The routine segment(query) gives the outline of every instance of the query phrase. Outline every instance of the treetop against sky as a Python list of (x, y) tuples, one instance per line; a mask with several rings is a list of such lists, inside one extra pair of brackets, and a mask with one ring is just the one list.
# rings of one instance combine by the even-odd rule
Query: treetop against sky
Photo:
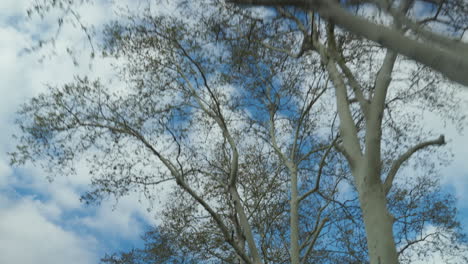
[[(466, 99), (463, 90), (425, 67), (354, 35), (299, 8), (287, 7), (247, 9), (225, 4), (221, 1), (207, 1), (185, 4), (141, 1), (138, 5), (119, 2), (98, 2), (68, 9), (51, 9), (41, 21), (33, 13), (31, 22), (17, 18), (27, 7), (19, 2), (6, 2), (12, 15), (1, 21), (5, 44), (5, 84), (17, 88), (18, 93), (7, 97), (1, 119), (9, 125), (2, 135), (4, 151), (17, 154), (2, 156), (1, 205), (5, 210), (0, 225), (10, 242), (0, 260), (15, 263), (75, 261), (79, 263), (97, 263), (104, 253), (126, 251), (133, 245), (143, 244), (141, 249), (108, 257), (107, 263), (119, 263), (123, 257), (130, 263), (144, 263), (148, 257), (171, 262), (238, 261), (248, 263), (280, 262), (301, 263), (366, 262), (381, 258), (392, 263), (393, 253), (382, 249), (380, 235), (369, 223), (382, 216), (383, 221), (391, 220), (390, 240), (401, 263), (432, 260), (444, 263), (463, 263), (461, 229), (464, 223), (463, 204), (466, 187), (466, 165), (463, 161), (466, 139), (457, 132), (467, 126), (464, 118)], [(40, 243), (42, 234), (31, 230), (45, 230), (56, 237), (48, 246)], [(14, 254), (26, 241), (36, 250), (29, 255)], [(37, 43), (39, 34), (44, 39), (55, 38), (40, 49), (25, 50)], [(21, 231), (20, 219), (36, 219), (34, 227)], [(6, 166), (9, 157), (18, 163), (27, 160), (26, 167)], [(138, 239), (147, 225), (158, 226), (149, 231), (144, 242)], [(67, 14), (57, 35), (57, 19), (68, 10)], [(65, 245), (62, 255), (45, 254)], [(162, 238), (174, 241), (169, 249), (160, 243)], [(360, 16), (370, 14), (367, 10), (357, 10)], [(80, 195), (90, 206), (78, 203)], [(369, 251), (366, 242), (377, 245)], [(432, 248), (443, 249), (443, 257)], [(43, 166), (29, 166), (31, 160)], [(51, 185), (44, 180), (53, 177)], [(19, 138), (11, 141), (11, 133)]]

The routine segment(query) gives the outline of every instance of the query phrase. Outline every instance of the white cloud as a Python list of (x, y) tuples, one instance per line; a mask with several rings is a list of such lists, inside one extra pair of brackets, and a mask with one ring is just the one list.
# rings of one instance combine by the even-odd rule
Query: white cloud
[(90, 217), (86, 217), (79, 219), (77, 223), (88, 227), (97, 231), (97, 232), (109, 235), (114, 235), (117, 231), (120, 236), (132, 240), (138, 240), (145, 230), (141, 222), (143, 220), (148, 223), (154, 224), (154, 219), (145, 209), (145, 205), (139, 202), (137, 195), (132, 195), (121, 198), (117, 203), (113, 199), (104, 201), (98, 208), (96, 214)]
[[(440, 249), (430, 243), (435, 242), (433, 236), (426, 239), (426, 240), (413, 245), (404, 253), (406, 258), (413, 264), (444, 264), (451, 263), (455, 264), (462, 263), (466, 263), (464, 258), (468, 257), (468, 253), (466, 250), (466, 245), (458, 244), (459, 249), (455, 249), (447, 237), (451, 237), (449, 233), (443, 233), (443, 235), (440, 239), (442, 242), (453, 247), (453, 248), (444, 250)], [(438, 232), (435, 226), (428, 225), (423, 232), (422, 236), (429, 234), (433, 234)], [(417, 255), (414, 249), (416, 247), (423, 249), (428, 250), (428, 254), (424, 256)]]
[[(17, 128), (13, 125), (16, 109), (28, 98), (46, 90), (44, 83), (59, 84), (71, 81), (75, 74), (84, 74), (112, 79), (113, 71), (108, 60), (95, 59), (92, 70), (87, 65), (89, 51), (87, 46), (81, 46), (83, 51), (79, 59), (85, 62), (78, 67), (74, 66), (71, 59), (66, 53), (65, 47), (74, 45), (84, 38), (79, 29), (67, 28), (55, 47), (56, 56), (46, 59), (42, 64), (38, 61), (40, 54), (24, 52), (25, 48), (30, 47), (37, 34), (53, 29), (36, 18), (29, 22), (25, 21), (26, 9), (31, 0), (1, 0), (0, 5), (0, 92), (0, 123), (2, 128), (0, 137), (0, 263), (30, 264), (77, 263), (84, 264), (97, 263), (104, 249), (114, 251), (124, 249), (114, 247), (105, 238), (113, 232), (117, 234), (112, 237), (120, 241), (139, 239), (143, 225), (141, 221), (152, 222), (152, 217), (138, 201), (136, 197), (123, 199), (113, 208), (113, 201), (106, 202), (99, 208), (85, 208), (79, 201), (79, 196), (91, 181), (84, 163), (78, 163), (78, 175), (68, 177), (58, 177), (50, 184), (46, 179), (46, 174), (39, 168), (31, 166), (14, 169), (8, 166), (8, 158), (5, 153), (13, 150), (15, 142), (10, 138)], [(100, 23), (112, 10), (103, 5), (95, 4), (84, 14), (83, 19), (90, 23)], [(48, 23), (56, 23), (50, 16)], [(118, 82), (112, 85), (121, 86)]]
[[(63, 263), (95, 263), (99, 257), (95, 249), (103, 246), (104, 242), (92, 237), (100, 234), (109, 235), (117, 232), (119, 239), (137, 239), (143, 230), (140, 218), (149, 223), (154, 221), (152, 215), (145, 211), (146, 206), (139, 203), (137, 194), (124, 198), (114, 207), (114, 200), (106, 201), (98, 209), (89, 209), (87, 216), (78, 216), (71, 220), (63, 215), (88, 210), (79, 203), (79, 192), (88, 185), (90, 179), (83, 163), (79, 165), (80, 169), (76, 177), (59, 177), (52, 183), (47, 182), (44, 173), (38, 169), (29, 167), (21, 170), (13, 170), (8, 166), (7, 157), (0, 154), (0, 191), (8, 190), (4, 193), (14, 193), (15, 199), (0, 193), (0, 263), (13, 263), (17, 264), (30, 263), (46, 264)], [(96, 60), (91, 71), (85, 63), (75, 68), (67, 55), (64, 49), (80, 40), (85, 43), (79, 29), (66, 28), (60, 40), (56, 45), (57, 56), (47, 60), (42, 64), (38, 62), (38, 56), (34, 54), (25, 54), (24, 49), (30, 46), (34, 35), (45, 30), (52, 30), (41, 23), (36, 23), (38, 18), (27, 24), (22, 17), (31, 0), (0, 0), (0, 94), (0, 122), (3, 129), (0, 132), (0, 153), (10, 151), (13, 143), (10, 136), (14, 131), (12, 121), (15, 111), (26, 98), (37, 94), (45, 89), (43, 84), (48, 82), (60, 84), (72, 80), (73, 75), (77, 73), (111, 77), (113, 72), (107, 60)], [(455, 187), (463, 200), (468, 200), (468, 195), (463, 195), (468, 186), (468, 166), (466, 162), (468, 156), (467, 137), (455, 138), (454, 150), (456, 159), (451, 168), (458, 173), (448, 174), (447, 181)], [(85, 11), (83, 18), (87, 23), (101, 23), (113, 11), (108, 6), (96, 4)], [(13, 190), (19, 186), (46, 198), (27, 196)], [(82, 227), (87, 227), (95, 233), (83, 234), (75, 231)], [(174, 7), (170, 1), (164, 12), (170, 12)], [(85, 51), (80, 58), (86, 60), (87, 55)], [(19, 20), (12, 25), (13, 18)], [(50, 23), (57, 23), (50, 18)], [(128, 1), (130, 6), (134, 2)]]
[(0, 17), (7, 18), (5, 17), (16, 15), (25, 15), (26, 13), (26, 9), (32, 1), (28, 0), (2, 0), (0, 7)]
[[(468, 191), (468, 165), (467, 161), (468, 153), (468, 132), (467, 130), (468, 122), (467, 118), (460, 125), (464, 130), (460, 132), (454, 124), (448, 123), (442, 118), (432, 114), (425, 115), (424, 125), (428, 130), (433, 132), (436, 134), (444, 134), (447, 144), (444, 148), (450, 149), (453, 155), (453, 161), (446, 167), (441, 167), (442, 183), (454, 188), (456, 196), (459, 200), (458, 206), (464, 208), (468, 208)], [(460, 111), (463, 113), (468, 113), (468, 92), (463, 90), (457, 94), (457, 98), (463, 98), (462, 105), (455, 111)]]
[(96, 242), (93, 238), (79, 236), (71, 231), (64, 230), (59, 226), (51, 222), (47, 217), (53, 214), (57, 214), (52, 210), (56, 210), (45, 205), (28, 197), (24, 198), (19, 201), (13, 201), (0, 196), (0, 263), (30, 264), (35, 263), (60, 264), (64, 263), (77, 264), (96, 263), (97, 256), (95, 250)]
[(6, 187), (7, 186), (9, 181), (8, 178), (11, 174), (12, 170), (11, 169), (6, 162), (2, 159), (0, 159), (0, 190)]

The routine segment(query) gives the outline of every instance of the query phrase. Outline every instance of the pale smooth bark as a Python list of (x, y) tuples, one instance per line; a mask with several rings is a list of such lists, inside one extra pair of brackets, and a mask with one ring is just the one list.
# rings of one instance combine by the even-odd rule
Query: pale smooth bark
[(438, 139), (428, 141), (420, 143), (413, 147), (409, 149), (398, 158), (394, 160), (390, 169), (384, 182), (384, 189), (387, 196), (392, 187), (393, 183), (393, 181), (398, 171), (402, 164), (406, 161), (415, 153), (419, 150), (423, 149), (427, 147), (436, 145), (440, 146), (445, 144), (445, 138), (442, 134)]
[(239, 218), (240, 225), (245, 235), (250, 254), (251, 254), (254, 264), (261, 264), (262, 262), (254, 240), (253, 233), (244, 209), (241, 203), (240, 197), (238, 193), (236, 188), (230, 186), (229, 192), (234, 202), (236, 211)]
[[(299, 215), (298, 182), (298, 176), (297, 165), (293, 163), (287, 155), (283, 153), (278, 144), (276, 139), (275, 124), (275, 112), (274, 107), (270, 107), (270, 125), (269, 132), (271, 139), (271, 143), (273, 148), (280, 159), (286, 166), (289, 172), (291, 179), (291, 185), (290, 189), (291, 193), (290, 202), (290, 258), (291, 264), (299, 264), (300, 260), (299, 233)], [(271, 102), (271, 97), (267, 99)]]
[[(378, 43), (398, 53), (406, 56), (431, 68), (441, 73), (449, 79), (468, 87), (468, 54), (461, 54), (456, 51), (464, 51), (468, 50), (468, 44), (421, 29), (418, 32), (429, 41), (421, 41), (415, 40), (394, 29), (374, 23), (368, 20), (355, 15), (351, 14), (334, 1), (324, 0), (229, 0), (229, 2), (240, 4), (276, 6), (286, 5), (297, 6), (316, 11), (323, 17), (345, 29), (353, 33)], [(402, 23), (409, 24), (409, 21), (400, 19)]]
[(368, 168), (376, 165), (374, 164), (366, 164), (366, 159), (363, 159), (354, 171), (355, 178), (359, 179), (358, 188), (360, 204), (363, 216), (367, 239), (369, 259), (371, 264), (398, 264), (398, 255), (393, 237), (393, 218), (388, 211), (387, 206), (387, 201), (386, 196), (379, 178), (380, 172)]
[[(391, 49), (387, 50), (383, 63), (375, 78), (374, 91), (370, 98), (365, 98), (361, 86), (343, 60), (336, 47), (333, 32), (333, 23), (328, 26), (328, 45), (321, 44), (316, 38), (312, 38), (313, 50), (317, 51), (326, 67), (334, 87), (338, 113), (340, 120), (340, 133), (342, 144), (336, 146), (339, 151), (343, 153), (349, 162), (359, 196), (367, 238), (369, 259), (371, 264), (398, 264), (398, 254), (393, 237), (393, 226), (394, 218), (389, 212), (387, 206), (387, 195), (397, 172), (402, 163), (418, 150), (431, 145), (442, 145), (444, 141), (442, 137), (437, 140), (422, 143), (410, 149), (394, 162), (391, 171), (384, 182), (381, 181), (381, 151), (382, 123), (387, 93), (391, 80), (391, 76), (398, 53)], [(355, 99), (359, 104), (364, 117), (366, 134), (362, 146), (358, 136), (358, 129), (351, 113), (350, 103), (345, 78), (353, 90)], [(363, 22), (371, 23), (360, 18), (354, 17), (337, 6), (329, 14), (336, 14), (336, 8), (341, 12), (342, 17), (337, 19), (327, 16), (331, 22), (345, 23), (358, 19), (357, 24), (364, 27), (361, 33), (365, 35), (367, 31), (366, 26)], [(327, 4), (315, 5), (323, 1), (288, 1), (288, 5), (296, 5), (307, 2), (310, 8), (319, 9), (320, 14), (324, 17), (324, 12), (320, 12), (331, 6)], [(404, 37), (400, 32), (401, 21), (395, 21), (393, 28), (385, 32), (392, 36), (398, 33), (397, 37)], [(303, 26), (300, 21), (292, 18), (290, 14), (283, 10), (283, 16), (299, 23), (298, 28), (307, 36)], [(383, 41), (378, 35), (381, 29), (379, 25), (373, 24), (375, 36), (379, 42)], [(410, 5), (407, 1), (400, 6), (399, 11), (406, 13)], [(274, 147), (283, 159), (288, 161), (286, 156), (281, 153), (274, 140)], [(285, 1), (269, 1), (277, 5), (285, 4)], [(304, 257), (306, 258), (310, 252), (310, 247)], [(250, 3), (263, 1), (245, 1)], [(274, 134), (274, 127), (270, 133)], [(419, 47), (413, 46), (413, 48), (422, 49)], [(269, 120), (273, 121), (272, 115)], [(295, 237), (292, 232), (291, 238)]]
[[(330, 54), (337, 54), (334, 45), (333, 39), (329, 39), (329, 49), (317, 42), (315, 46), (321, 56), (322, 61), (326, 62), (329, 75), (335, 89), (338, 112), (340, 119), (340, 128), (343, 145), (339, 148), (345, 155), (349, 162), (358, 192), (367, 238), (369, 259), (371, 264), (398, 264), (398, 254), (393, 237), (393, 217), (389, 212), (387, 206), (387, 195), (391, 187), (396, 174), (402, 163), (417, 151), (429, 146), (438, 145), (443, 145), (445, 141), (443, 135), (437, 139), (421, 143), (410, 149), (395, 160), (385, 181), (381, 182), (381, 152), (382, 122), (387, 92), (391, 81), (391, 76), (397, 56), (395, 52), (388, 49), (382, 65), (375, 78), (375, 84), (373, 96), (368, 100), (363, 98), (362, 94), (355, 91), (360, 88), (349, 69), (345, 66), (343, 62), (339, 63), (344, 73), (340, 73), (337, 68), (337, 63)], [(348, 95), (344, 77), (351, 79), (351, 84), (365, 116), (365, 136), (362, 150), (357, 135), (356, 124), (351, 115)]]
[(371, 264), (398, 264), (398, 257), (393, 237), (393, 222), (387, 209), (386, 201), (386, 196), (380, 181), (380, 127), (378, 122), (367, 131), (365, 155), (363, 155), (357, 141), (357, 130), (354, 121), (350, 119), (349, 106), (347, 102), (346, 92), (343, 80), (337, 73), (334, 61), (330, 60), (327, 68), (329, 69), (331, 78), (336, 90), (337, 105), (339, 109), (338, 113), (341, 121), (340, 128), (344, 143), (344, 149), (348, 154), (347, 156), (349, 161), (358, 191), (361, 208), (365, 225), (370, 261)]
[[(327, 219), (322, 219), (322, 222), (316, 223), (315, 230), (311, 234), (312, 237), (306, 240), (301, 247), (300, 245), (299, 226), (299, 216), (300, 202), (308, 196), (318, 191), (321, 177), (322, 169), (325, 164), (325, 160), (334, 144), (331, 144), (330, 146), (313, 149), (306, 153), (296, 157), (296, 152), (300, 135), (300, 131), (308, 114), (310, 113), (313, 106), (324, 93), (326, 89), (326, 87), (320, 91), (304, 105), (300, 113), (298, 122), (295, 128), (292, 147), (290, 151), (283, 151), (277, 141), (276, 136), (275, 115), (278, 108), (277, 102), (272, 98), (271, 91), (271, 87), (266, 80), (266, 97), (269, 104), (268, 109), (270, 117), (269, 120), (269, 142), (277, 155), (287, 169), (291, 179), (290, 192), (290, 264), (301, 264), (301, 251), (307, 247), (305, 256), (309, 255)], [(300, 163), (312, 154), (326, 149), (319, 166), (319, 171), (317, 175), (315, 187), (304, 194), (300, 196), (299, 192), (298, 177)], [(321, 218), (318, 216), (317, 221)]]
[(290, 207), (291, 205), (290, 212), (291, 213), (290, 220), (290, 227), (291, 236), (290, 234), (291, 244), (290, 248), (291, 258), (291, 264), (299, 264), (300, 258), (299, 235), (299, 212), (298, 189), (298, 180), (297, 169), (293, 167), (290, 171), (291, 175), (291, 194)]
[[(322, 61), (326, 63), (330, 78), (335, 89), (335, 95), (340, 121), (340, 130), (343, 141), (342, 151), (346, 152), (345, 156), (349, 162), (358, 192), (367, 238), (369, 259), (371, 264), (398, 264), (398, 255), (393, 237), (393, 219), (388, 212), (386, 194), (382, 183), (380, 179), (381, 167), (380, 147), (381, 143), (381, 124), (387, 91), (391, 80), (391, 74), (397, 55), (391, 51), (387, 51), (384, 61), (375, 79), (375, 92), (369, 103), (365, 100), (360, 92), (355, 93), (361, 103), (361, 110), (365, 111), (366, 132), (363, 150), (358, 138), (356, 124), (352, 117), (347, 90), (344, 77), (351, 78), (352, 73), (347, 69), (343, 63), (337, 63), (331, 54), (338, 54), (334, 44), (333, 25), (328, 28), (329, 39), (328, 48), (317, 42), (314, 47), (319, 51)], [(352, 77), (353, 90), (360, 88)], [(336, 64), (340, 64), (345, 73), (341, 75)]]

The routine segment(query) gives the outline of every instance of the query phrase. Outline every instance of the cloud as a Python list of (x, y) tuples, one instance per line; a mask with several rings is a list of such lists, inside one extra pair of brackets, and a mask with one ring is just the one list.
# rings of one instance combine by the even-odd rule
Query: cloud
[[(447, 144), (444, 148), (448, 148), (452, 152), (453, 156), (452, 162), (447, 166), (441, 168), (442, 179), (442, 183), (455, 190), (455, 194), (459, 201), (458, 206), (462, 208), (468, 208), (468, 191), (468, 165), (467, 160), (468, 154), (468, 150), (467, 146), (468, 142), (468, 131), (466, 130), (468, 123), (468, 119), (463, 120), (460, 124), (454, 124), (449, 121), (449, 122), (442, 117), (432, 114), (425, 115), (424, 125), (428, 130), (435, 133), (444, 134)], [(456, 94), (457, 98), (463, 99), (462, 103), (456, 111), (460, 111), (462, 113), (468, 113), (468, 91), (462, 90)], [(460, 127), (464, 129), (460, 132)]]
[[(407, 252), (403, 252), (408, 263), (417, 264), (429, 264), (466, 263), (466, 259), (468, 255), (466, 244), (461, 244), (453, 245), (451, 241), (448, 239), (452, 234), (442, 231), (441, 237), (436, 240), (435, 241), (434, 236), (427, 238), (426, 240), (413, 245), (409, 248)], [(436, 227), (429, 225), (422, 232), (421, 236), (424, 236), (428, 234), (432, 234), (440, 232)], [(415, 252), (415, 247), (419, 249), (427, 252), (427, 254), (417, 254), (417, 249)], [(449, 247), (443, 248), (438, 248), (437, 244), (441, 242)], [(435, 242), (435, 245), (431, 244)]]
[(14, 201), (4, 197), (0, 197), (0, 263), (7, 263), (24, 264), (39, 263), (58, 264), (67, 263), (72, 264), (95, 263), (96, 257), (96, 241), (90, 237), (83, 237), (69, 230), (65, 230), (48, 219), (51, 215), (58, 213), (57, 208), (53, 208), (29, 197), (25, 197), (18, 201)]
[(96, 213), (89, 217), (84, 217), (78, 220), (78, 224), (83, 225), (105, 235), (115, 236), (114, 235), (117, 229), (120, 237), (124, 237), (133, 240), (138, 240), (141, 235), (144, 231), (145, 225), (150, 223), (154, 223), (154, 219), (150, 215), (145, 209), (145, 205), (139, 202), (136, 195), (122, 197), (117, 203), (112, 199), (104, 201), (97, 209)]
[[(54, 28), (49, 25), (56, 22), (51, 15), (46, 22), (39, 22), (38, 17), (27, 23), (24, 17), (31, 0), (0, 0), (0, 7), (0, 67), (0, 122), (2, 126), (0, 133), (0, 263), (28, 264), (81, 263), (97, 263), (103, 249), (119, 250), (117, 241), (129, 241), (133, 242), (139, 238), (146, 224), (155, 222), (153, 216), (146, 212), (147, 205), (139, 203), (139, 196), (135, 194), (121, 199), (116, 205), (113, 199), (106, 201), (99, 207), (84, 208), (79, 202), (79, 195), (91, 183), (85, 164), (79, 164), (78, 174), (73, 177), (60, 177), (49, 183), (44, 172), (37, 168), (31, 167), (13, 169), (8, 166), (8, 158), (3, 154), (14, 146), (10, 135), (16, 132), (13, 124), (14, 114), (19, 105), (28, 98), (45, 90), (45, 83), (61, 84), (72, 80), (74, 74), (87, 74), (112, 79), (113, 71), (108, 60), (97, 59), (93, 63), (93, 69), (89, 69), (86, 62), (75, 67), (66, 52), (66, 47), (76, 45), (83, 50), (78, 60), (87, 62), (89, 53), (87, 43), (79, 29), (68, 26), (64, 29), (63, 34), (53, 50), (57, 54), (41, 63), (37, 62), (41, 54), (30, 54), (24, 52), (38, 36), (52, 34)], [(468, 200), (468, 196), (463, 194), (468, 186), (468, 168), (466, 164), (467, 150), (461, 142), (467, 142), (467, 137), (460, 137), (454, 140), (456, 151), (456, 159), (451, 167), (454, 173), (447, 176), (447, 182), (455, 187), (463, 200)], [(112, 16), (112, 8), (101, 1), (82, 12), (85, 24), (101, 23)], [(171, 12), (176, 7), (170, 2), (165, 12)], [(259, 16), (268, 16), (267, 10), (259, 9)], [(134, 1), (125, 1), (133, 7)], [(123, 84), (113, 83), (118, 86)]]
[(8, 165), (7, 162), (2, 159), (0, 159), (0, 190), (6, 187), (7, 187), (9, 181), (8, 178), (10, 174), (11, 176), (11, 169)]
[(26, 13), (26, 9), (32, 1), (28, 0), (2, 0), (0, 11), (0, 17), (4, 18), (13, 16), (18, 15), (25, 15)]
[[(133, 243), (138, 240), (145, 225), (152, 222), (153, 218), (138, 201), (138, 197), (123, 198), (117, 205), (112, 199), (104, 203), (99, 207), (84, 207), (79, 201), (79, 195), (90, 185), (90, 177), (84, 163), (78, 162), (78, 173), (74, 176), (57, 178), (51, 183), (47, 181), (47, 174), (39, 168), (30, 165), (20, 168), (11, 168), (8, 164), (9, 157), (4, 153), (13, 150), (15, 143), (10, 136), (18, 131), (13, 122), (18, 107), (29, 98), (46, 90), (45, 84), (49, 83), (58, 85), (72, 81), (75, 74), (88, 75), (111, 79), (114, 73), (109, 60), (97, 59), (93, 62), (93, 68), (88, 68), (89, 56), (89, 46), (79, 46), (83, 51), (78, 59), (85, 62), (76, 67), (66, 52), (66, 47), (87, 42), (79, 28), (67, 28), (55, 47), (45, 52), (28, 53), (24, 50), (30, 47), (36, 37), (42, 34), (47, 35), (53, 31), (49, 23), (56, 23), (52, 16), (45, 22), (39, 22), (37, 17), (28, 22), (25, 17), (30, 0), (1, 0), (0, 5), (0, 58), (0, 93), (0, 121), (2, 129), (0, 133), (0, 263), (30, 264), (77, 263), (83, 264), (96, 263), (105, 251), (110, 252), (129, 249), (122, 247), (121, 241), (129, 241)], [(99, 23), (113, 10), (100, 2), (90, 7), (91, 12), (83, 12), (83, 18), (90, 23)], [(49, 54), (52, 50), (56, 56), (49, 57), (41, 63), (39, 59), (42, 54)], [(112, 83), (116, 86), (123, 86), (119, 83)], [(120, 242), (114, 244), (111, 240)]]

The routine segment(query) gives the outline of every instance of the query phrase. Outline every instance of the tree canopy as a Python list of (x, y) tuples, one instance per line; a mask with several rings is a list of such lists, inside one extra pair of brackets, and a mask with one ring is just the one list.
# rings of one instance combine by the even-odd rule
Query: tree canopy
[[(16, 153), (11, 153), (12, 163), (38, 162), (52, 174), (73, 174), (76, 160), (85, 160), (93, 177), (90, 191), (82, 196), (85, 202), (93, 203), (109, 196), (120, 197), (134, 191), (143, 193), (149, 199), (156, 199), (162, 187), (167, 190), (169, 201), (164, 207), (161, 225), (146, 233), (146, 248), (105, 256), (103, 263), (338, 263), (410, 263), (436, 252), (443, 252), (447, 263), (466, 263), (466, 241), (457, 218), (455, 198), (441, 188), (435, 163), (448, 161), (441, 147), (446, 144), (445, 137), (427, 130), (421, 120), (427, 112), (435, 113), (449, 122), (460, 124), (465, 115), (456, 109), (464, 99), (457, 96), (458, 89), (443, 77), (434, 74), (427, 66), (404, 58), (392, 50), (336, 27), (340, 22), (323, 15), (319, 6), (279, 6), (269, 9), (248, 9), (216, 0), (191, 2), (181, 1), (171, 13), (163, 12), (149, 2), (145, 9), (123, 11), (121, 18), (106, 25), (101, 36), (91, 41), (99, 41), (99, 54), (117, 59), (116, 74), (126, 85), (126, 89), (118, 89), (102, 81), (80, 76), (74, 82), (58, 87), (50, 84), (48, 92), (33, 98), (19, 110), (17, 122), (22, 131)], [(396, 18), (390, 19), (363, 4), (354, 14), (385, 23), (400, 35), (409, 24)], [(51, 7), (68, 11), (76, 2), (46, 1), (36, 7), (36, 11), (44, 16)], [(399, 1), (387, 11), (397, 8), (399, 14), (411, 14), (413, 1)], [(411, 163), (416, 169), (403, 171)], [(410, 111), (413, 106), (424, 111)]]

